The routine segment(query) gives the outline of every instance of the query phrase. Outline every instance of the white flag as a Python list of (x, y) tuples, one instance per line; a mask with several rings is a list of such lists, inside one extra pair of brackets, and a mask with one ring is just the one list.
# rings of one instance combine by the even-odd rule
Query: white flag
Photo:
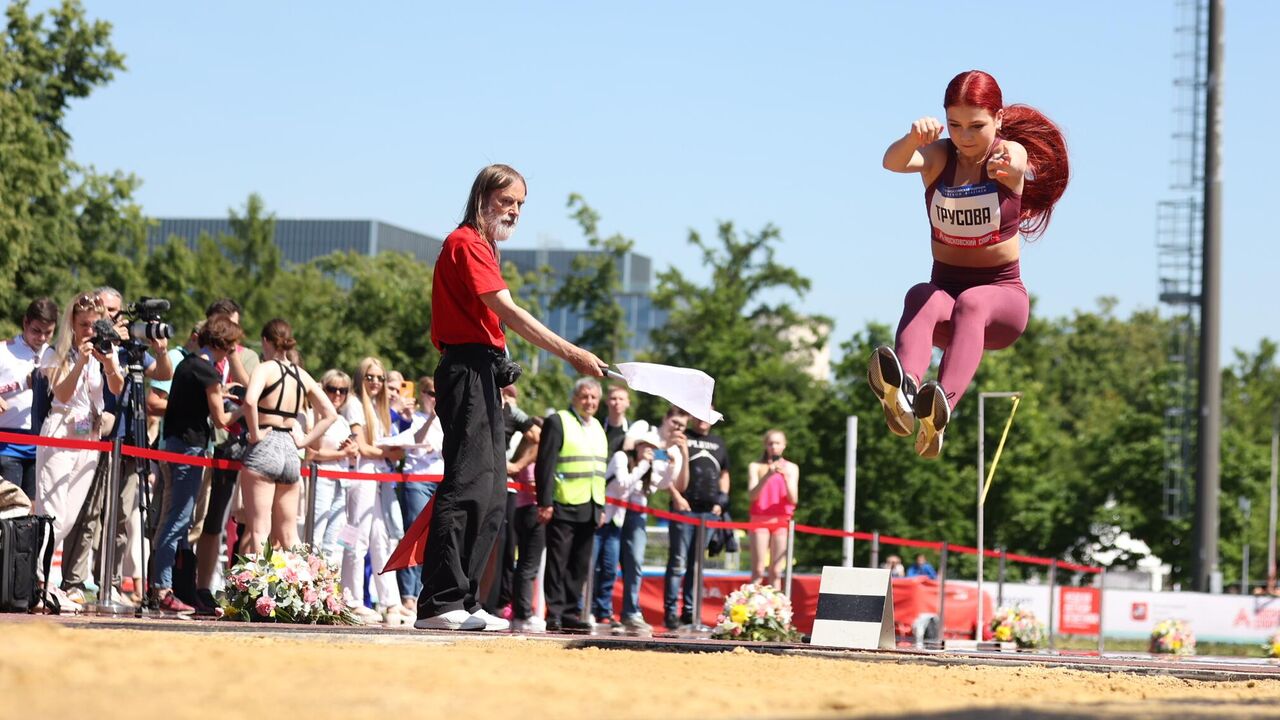
[(632, 389), (661, 397), (688, 412), (691, 416), (712, 424), (722, 420), (723, 416), (712, 409), (712, 403), (715, 380), (700, 370), (648, 363), (630, 362), (617, 364), (621, 375)]

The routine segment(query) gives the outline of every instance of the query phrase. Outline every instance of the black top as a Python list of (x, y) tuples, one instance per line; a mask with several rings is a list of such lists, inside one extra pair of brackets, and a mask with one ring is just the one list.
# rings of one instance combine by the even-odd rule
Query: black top
[[(280, 393), (277, 398), (274, 408), (268, 408), (259, 403), (258, 408), (258, 413), (274, 415), (288, 419), (296, 417), (301, 407), (304, 394), (299, 370), (292, 364), (288, 365), (276, 360), (281, 370), (281, 376), (274, 382), (266, 386), (259, 397), (265, 397), (279, 387)], [(295, 387), (295, 400), (292, 411), (283, 410), (285, 391), (287, 386), (286, 378), (293, 378)]]
[(179, 438), (189, 446), (202, 447), (207, 445), (211, 437), (207, 388), (221, 383), (221, 376), (212, 364), (201, 353), (191, 353), (180, 362), (174, 372), (168, 402), (164, 416), (164, 438)]
[(554, 506), (554, 519), (570, 522), (594, 522), (597, 514), (603, 510), (602, 506), (591, 501), (576, 505), (567, 505), (554, 502), (554, 494), (557, 480), (556, 471), (563, 442), (564, 432), (561, 418), (558, 413), (552, 413), (545, 418), (542, 427), (535, 469), (535, 474), (538, 498), (537, 506), (544, 507)]
[(689, 466), (689, 480), (684, 496), (689, 503), (692, 512), (711, 512), (713, 507), (719, 503), (723, 511), (727, 506), (727, 496), (721, 492), (719, 483), (722, 472), (729, 468), (729, 458), (724, 440), (715, 434), (701, 435), (688, 430)]
[(607, 420), (602, 421), (608, 442), (608, 456), (611, 458), (619, 451), (623, 449), (627, 428), (620, 426), (616, 426), (609, 424)]

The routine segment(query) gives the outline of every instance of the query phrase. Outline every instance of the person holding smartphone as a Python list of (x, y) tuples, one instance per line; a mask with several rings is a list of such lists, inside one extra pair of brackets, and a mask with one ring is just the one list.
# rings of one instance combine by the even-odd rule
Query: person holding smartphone
[[(359, 447), (350, 425), (341, 410), (348, 400), (351, 390), (351, 377), (340, 369), (329, 369), (322, 376), (320, 382), (323, 391), (335, 408), (339, 410), (337, 417), (321, 437), (312, 443), (307, 460), (317, 462), (320, 469), (342, 472), (351, 470), (359, 454)], [(345, 522), (347, 484), (352, 481), (318, 477), (313, 502), (315, 509), (315, 522), (312, 545), (332, 563), (341, 562), (342, 549), (337, 542), (339, 532)]]
[(799, 471), (798, 466), (782, 457), (786, 447), (786, 436), (781, 430), (773, 429), (764, 435), (764, 451), (760, 461), (751, 463), (748, 468), (748, 491), (750, 502), (750, 519), (752, 523), (763, 522), (771, 523), (769, 527), (752, 529), (751, 546), (753, 567), (752, 583), (768, 583), (781, 590), (781, 578), (786, 568), (788, 523), (797, 508)]

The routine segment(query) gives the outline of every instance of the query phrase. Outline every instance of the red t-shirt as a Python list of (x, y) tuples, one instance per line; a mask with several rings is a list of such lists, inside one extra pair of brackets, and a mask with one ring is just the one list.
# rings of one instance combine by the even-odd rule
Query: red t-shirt
[(494, 250), (472, 227), (464, 226), (452, 232), (445, 240), (434, 269), (432, 299), (431, 340), (438, 350), (442, 345), (483, 344), (499, 349), (505, 348), (505, 337), (498, 316), (482, 302), (480, 295), (506, 289)]

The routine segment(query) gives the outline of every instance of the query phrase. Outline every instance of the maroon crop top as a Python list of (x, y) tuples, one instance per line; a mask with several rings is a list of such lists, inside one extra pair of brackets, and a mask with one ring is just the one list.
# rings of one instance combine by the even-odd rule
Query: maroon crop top
[(953, 186), (957, 165), (957, 153), (954, 143), (947, 141), (947, 164), (935, 180), (925, 190), (925, 201), (930, 221), (932, 240), (953, 247), (974, 248), (992, 245), (1010, 239), (1019, 232), (1021, 208), (1021, 194), (1013, 192), (1002, 183), (988, 177), (985, 162), (982, 168), (982, 180), (976, 184)]

